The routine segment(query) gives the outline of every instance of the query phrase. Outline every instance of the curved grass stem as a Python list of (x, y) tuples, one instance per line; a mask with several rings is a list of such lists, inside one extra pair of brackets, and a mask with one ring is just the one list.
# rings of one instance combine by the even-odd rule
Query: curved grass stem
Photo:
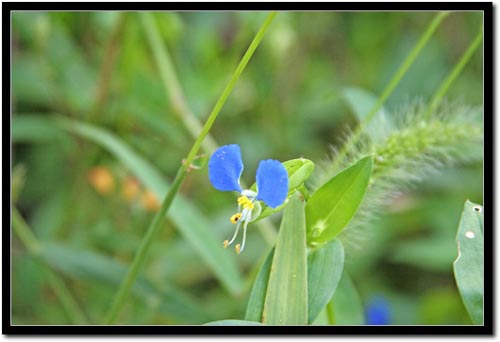
[(468, 48), (461, 57), (453, 69), (437, 90), (428, 107), (425, 117), (429, 117), (429, 116), (436, 108), (451, 85), (460, 74), (465, 66), (469, 61), (475, 52), (481, 44), (483, 37), (483, 30), (482, 25), (479, 32)]
[(202, 144), (230, 94), (253, 54), (259, 45), (267, 30), (277, 13), (272, 11), (267, 17), (248, 48), (237, 67), (228, 83), (224, 89), (207, 119), (184, 162), (179, 169), (170, 189), (162, 203), (160, 208), (146, 232), (135, 254), (134, 258), (130, 267), (116, 294), (111, 307), (105, 319), (105, 324), (113, 324), (126, 301), (127, 297), (134, 282), (144, 261), (155, 234), (164, 222), (165, 216), (182, 184), (188, 173), (189, 168), (199, 151)]
[(351, 149), (357, 142), (361, 135), (364, 129), (382, 107), (386, 100), (387, 100), (418, 56), (441, 23), (449, 14), (449, 12), (439, 12), (434, 18), (415, 46), (405, 59), (372, 108), (365, 118), (357, 127), (348, 142), (342, 146), (332, 167), (336, 169), (342, 160)]

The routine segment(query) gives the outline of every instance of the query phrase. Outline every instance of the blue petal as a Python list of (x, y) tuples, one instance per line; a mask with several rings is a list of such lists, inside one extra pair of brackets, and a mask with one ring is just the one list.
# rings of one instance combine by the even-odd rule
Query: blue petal
[(239, 183), (239, 179), (244, 168), (241, 156), (240, 147), (235, 144), (230, 145), (226, 145), (219, 148), (214, 152), (210, 158), (208, 165), (209, 179), (212, 184), (217, 190), (224, 191), (236, 191), (241, 192), (242, 190)]
[(256, 172), (257, 192), (257, 199), (265, 202), (270, 208), (275, 208), (281, 205), (286, 199), (288, 191), (288, 173), (282, 163), (276, 160), (269, 159), (261, 161)]

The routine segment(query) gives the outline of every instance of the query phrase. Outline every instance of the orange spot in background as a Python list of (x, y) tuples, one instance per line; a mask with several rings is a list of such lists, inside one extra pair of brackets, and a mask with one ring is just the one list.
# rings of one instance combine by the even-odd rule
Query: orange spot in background
[(138, 181), (134, 178), (130, 177), (127, 177), (124, 181), (122, 185), (122, 196), (126, 201), (130, 202), (134, 200), (138, 195), (140, 190), (140, 185)]
[(96, 166), (89, 171), (87, 175), (89, 183), (96, 189), (99, 193), (104, 195), (109, 193), (114, 190), (115, 182), (114, 178), (112, 174), (108, 168), (103, 166)]
[(156, 196), (152, 191), (148, 190), (146, 190), (142, 195), (142, 199), (141, 203), (144, 208), (148, 211), (157, 211), (160, 207), (160, 203)]

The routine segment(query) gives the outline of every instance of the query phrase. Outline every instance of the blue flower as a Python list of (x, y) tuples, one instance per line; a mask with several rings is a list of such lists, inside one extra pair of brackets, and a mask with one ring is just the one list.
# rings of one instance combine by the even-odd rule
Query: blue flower
[(257, 187), (256, 192), (248, 189), (242, 189), (240, 183), (240, 178), (244, 168), (241, 156), (240, 147), (235, 144), (223, 146), (217, 149), (211, 156), (208, 164), (209, 180), (216, 189), (222, 191), (237, 191), (242, 195), (237, 199), (238, 205), (238, 212), (229, 219), (233, 224), (237, 224), (235, 232), (231, 240), (224, 240), (224, 248), (232, 244), (237, 236), (241, 224), (243, 224), (243, 237), (241, 246), (237, 243), (236, 248), (238, 255), (245, 247), (246, 230), (248, 223), (257, 219), (261, 212), (261, 205), (258, 201), (263, 201), (268, 207), (275, 208), (283, 204), (287, 196), (288, 190), (288, 174), (281, 162), (272, 159), (264, 160), (260, 162), (256, 172), (256, 179)]
[(371, 325), (387, 325), (391, 323), (391, 312), (389, 302), (385, 298), (380, 296), (376, 296), (371, 299), (366, 307), (366, 324)]

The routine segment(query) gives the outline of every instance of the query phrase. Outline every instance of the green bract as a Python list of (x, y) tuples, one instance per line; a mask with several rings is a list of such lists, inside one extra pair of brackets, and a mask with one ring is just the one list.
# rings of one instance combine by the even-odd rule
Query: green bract
[[(282, 163), (288, 173), (289, 183), (288, 199), (296, 191), (301, 189), (303, 186), (305, 181), (309, 178), (312, 173), (314, 169), (314, 164), (311, 160), (303, 158), (296, 159), (292, 159)], [(260, 220), (273, 214), (283, 209), (287, 202), (286, 200), (285, 203), (280, 206), (274, 209), (264, 205), (261, 213), (259, 217), (256, 221)], [(256, 184), (253, 184), (250, 189), (255, 191), (256, 187)]]
[(336, 236), (347, 225), (354, 215), (365, 194), (370, 178), (372, 172), (373, 160), (373, 156), (368, 156), (361, 159), (353, 165), (336, 175), (314, 193), (309, 200), (306, 206), (307, 230), (307, 238), (309, 243), (323, 243), (327, 242)]

